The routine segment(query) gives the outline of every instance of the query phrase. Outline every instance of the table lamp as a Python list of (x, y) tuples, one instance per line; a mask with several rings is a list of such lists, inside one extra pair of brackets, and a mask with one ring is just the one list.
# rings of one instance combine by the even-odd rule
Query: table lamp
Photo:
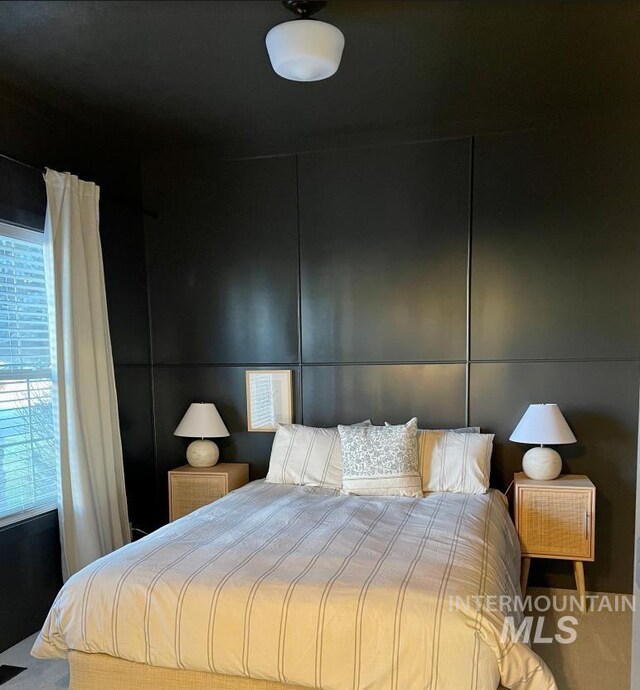
[(511, 441), (522, 443), (540, 445), (527, 451), (523, 458), (523, 471), (529, 478), (539, 480), (553, 480), (561, 473), (562, 463), (560, 455), (553, 449), (544, 446), (544, 444), (568, 444), (576, 442), (576, 438), (568, 425), (557, 404), (549, 403), (531, 404), (528, 408), (510, 437)]
[(190, 465), (196, 467), (210, 467), (216, 464), (219, 458), (219, 449), (215, 443), (208, 438), (228, 437), (229, 433), (216, 408), (213, 403), (192, 403), (174, 432), (175, 436), (198, 438), (189, 444), (186, 453), (187, 460)]

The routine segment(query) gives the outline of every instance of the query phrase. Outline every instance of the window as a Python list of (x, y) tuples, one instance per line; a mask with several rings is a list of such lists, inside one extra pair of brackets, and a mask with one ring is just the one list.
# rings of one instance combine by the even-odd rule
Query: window
[(45, 279), (42, 233), (0, 223), (0, 523), (16, 520), (55, 507), (57, 491), (57, 462), (58, 452), (54, 423), (48, 313)]

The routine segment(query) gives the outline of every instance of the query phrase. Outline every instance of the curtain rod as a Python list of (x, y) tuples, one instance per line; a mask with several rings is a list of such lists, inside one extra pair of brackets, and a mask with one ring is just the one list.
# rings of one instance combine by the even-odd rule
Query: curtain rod
[[(142, 206), (135, 205), (119, 199), (105, 195), (105, 200), (117, 203), (133, 211), (139, 212), (154, 219), (158, 219), (158, 214), (152, 211), (146, 209)], [(46, 168), (39, 167), (15, 158), (7, 154), (0, 152), (0, 157), (13, 163), (37, 172), (43, 175), (46, 174)]]

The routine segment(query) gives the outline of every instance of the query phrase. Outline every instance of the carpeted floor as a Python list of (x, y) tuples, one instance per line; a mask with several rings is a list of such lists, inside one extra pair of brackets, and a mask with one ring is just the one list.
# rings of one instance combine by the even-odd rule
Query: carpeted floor
[[(542, 634), (551, 638), (557, 631), (558, 617), (565, 615), (575, 615), (578, 620), (576, 628), (577, 638), (572, 644), (551, 643), (533, 644), (533, 648), (547, 663), (555, 675), (560, 690), (600, 690), (604, 689), (627, 690), (630, 686), (630, 670), (632, 614), (628, 612), (591, 611), (585, 614), (564, 612), (547, 614)], [(2, 686), (2, 690), (66, 690), (68, 686), (68, 667), (66, 661), (43, 661), (32, 658), (29, 654), (35, 636), (31, 636), (0, 655), (0, 663), (28, 667), (26, 671)], [(529, 589), (528, 594), (532, 596), (574, 594), (563, 590), (543, 590)]]
[(32, 635), (0, 655), (0, 663), (14, 666), (27, 667), (27, 669), (2, 686), (2, 690), (55, 690), (67, 690), (69, 685), (69, 671), (67, 662), (63, 660), (44, 661), (36, 659), (30, 656), (30, 651), (36, 636)]
[[(559, 690), (629, 690), (631, 667), (632, 611), (611, 612), (603, 610), (593, 610), (586, 613), (559, 612), (546, 614), (543, 636), (551, 636), (558, 632), (557, 623), (560, 616), (573, 615), (578, 619), (578, 625), (574, 627), (577, 634), (575, 642), (569, 644), (549, 643), (532, 645), (533, 649), (543, 658), (554, 674)], [(561, 595), (565, 594), (574, 595), (573, 591), (540, 589), (530, 588), (527, 593), (532, 596), (554, 594)]]

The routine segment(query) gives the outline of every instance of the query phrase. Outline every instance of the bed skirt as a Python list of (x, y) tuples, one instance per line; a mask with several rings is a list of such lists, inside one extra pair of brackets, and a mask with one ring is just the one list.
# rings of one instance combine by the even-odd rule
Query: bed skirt
[(137, 663), (103, 654), (69, 651), (70, 677), (69, 690), (255, 690), (300, 690), (301, 686), (286, 685), (275, 681), (260, 680), (244, 677), (158, 667)]
[[(164, 668), (128, 661), (103, 654), (73, 651), (69, 652), (70, 677), (69, 690), (142, 690), (300, 690), (303, 686), (284, 684), (274, 681), (253, 679), (245, 677)], [(496, 690), (506, 690), (502, 685)]]

